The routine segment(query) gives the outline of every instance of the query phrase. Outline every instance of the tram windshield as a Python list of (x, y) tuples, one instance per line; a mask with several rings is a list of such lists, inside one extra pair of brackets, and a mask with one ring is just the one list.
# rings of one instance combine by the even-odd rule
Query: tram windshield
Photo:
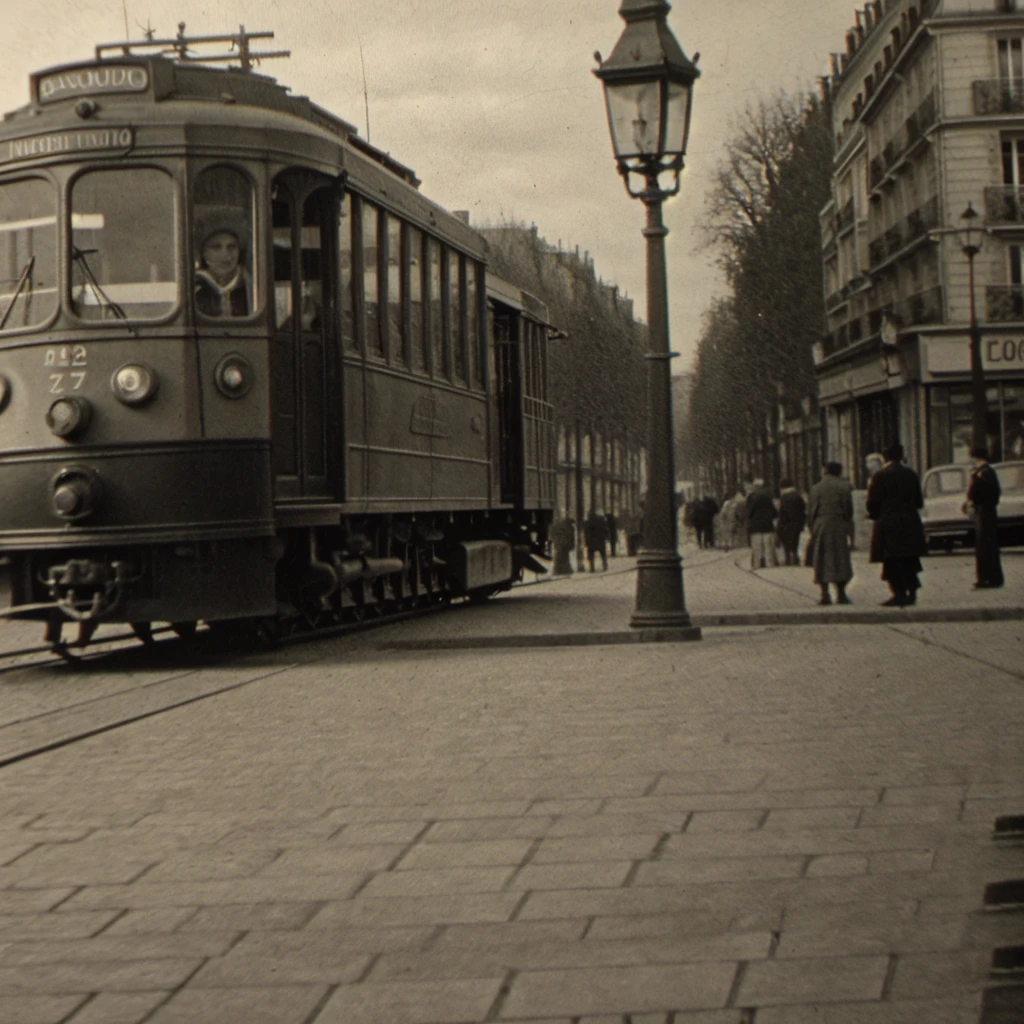
[(174, 184), (168, 173), (148, 168), (89, 171), (75, 182), (71, 196), (71, 299), (73, 312), (84, 320), (149, 320), (161, 318), (175, 310), (178, 292), (176, 250)]
[(0, 185), (0, 330), (7, 331), (40, 325), (48, 320), (55, 310), (57, 303), (56, 270), (56, 223), (57, 197), (52, 185), (43, 179), (25, 179)]

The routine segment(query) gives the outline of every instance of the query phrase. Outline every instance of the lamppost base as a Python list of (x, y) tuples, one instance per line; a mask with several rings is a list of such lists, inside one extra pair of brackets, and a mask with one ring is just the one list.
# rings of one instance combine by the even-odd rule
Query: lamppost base
[(637, 560), (637, 581), (636, 604), (629, 626), (639, 629), (691, 629), (692, 623), (684, 603), (681, 560), (677, 552), (652, 550), (642, 553)]

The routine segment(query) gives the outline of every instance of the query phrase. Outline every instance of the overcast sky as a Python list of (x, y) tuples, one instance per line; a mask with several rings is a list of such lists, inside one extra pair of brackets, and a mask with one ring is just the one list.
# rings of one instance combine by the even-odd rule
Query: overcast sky
[[(448, 209), (469, 209), (473, 223), (532, 222), (549, 242), (590, 252), (600, 276), (635, 298), (637, 315), (645, 316), (643, 204), (628, 197), (615, 170), (600, 84), (592, 74), (595, 49), (608, 56), (624, 26), (618, 0), (267, 0), (0, 0), (6, 39), (0, 70), (0, 106), (4, 111), (28, 102), (28, 74), (43, 67), (89, 59), (96, 43), (123, 40), (140, 38), (147, 22), (163, 37), (174, 35), (181, 19), (190, 35), (273, 29), (272, 47), (291, 49), (291, 59), (267, 62), (259, 69), (351, 122), (366, 136), (361, 47), (369, 105), (369, 140), (417, 171), (425, 194)], [(687, 55), (699, 50), (702, 75), (696, 87), (688, 158), (680, 195), (666, 204), (671, 333), (679, 370), (692, 364), (704, 308), (724, 287), (700, 233), (706, 193), (731, 127), (747, 106), (784, 90), (794, 93), (812, 90), (828, 68), (828, 53), (842, 49), (857, 6), (852, 0), (675, 0), (668, 21)]]

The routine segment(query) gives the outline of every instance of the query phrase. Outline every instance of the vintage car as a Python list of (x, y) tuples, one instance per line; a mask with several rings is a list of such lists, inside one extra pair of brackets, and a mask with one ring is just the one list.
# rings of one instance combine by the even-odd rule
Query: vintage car
[[(965, 503), (971, 464), (952, 464), (933, 467), (925, 473), (922, 482), (924, 501), (922, 516), (925, 533), (930, 549), (952, 550), (956, 544), (974, 544), (974, 523), (973, 514)], [(1024, 539), (1024, 460), (992, 464), (1000, 478), (1002, 494), (998, 509), (1000, 541), (1003, 545), (1019, 543)]]

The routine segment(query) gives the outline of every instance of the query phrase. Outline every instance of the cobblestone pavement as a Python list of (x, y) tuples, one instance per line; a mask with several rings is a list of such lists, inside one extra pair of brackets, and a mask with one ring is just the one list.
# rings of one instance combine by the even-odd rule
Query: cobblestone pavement
[[(464, 611), (403, 624), (387, 633), (414, 647), (387, 651), (373, 634), (260, 656), (251, 684), (8, 767), (0, 775), (0, 1018), (4, 1024), (480, 1024), (485, 1021), (606, 1024), (975, 1024), (993, 947), (1024, 942), (1024, 917), (983, 909), (986, 884), (1024, 876), (1024, 846), (992, 841), (993, 817), (1024, 811), (1024, 666), (1021, 622), (850, 625), (705, 629), (701, 643), (558, 648), (430, 649), (432, 637), (625, 628), (632, 607), (633, 573), (616, 571), (553, 581)], [(739, 569), (733, 554), (701, 552), (687, 559), (687, 600), (692, 612), (809, 606), (808, 571)], [(973, 600), (970, 559), (954, 556), (928, 562), (922, 598), (962, 606)], [(1008, 558), (1008, 586), (984, 602), (1021, 603), (1021, 567)], [(858, 564), (859, 606), (877, 598), (876, 568)], [(33, 677), (18, 687), (67, 686)]]

